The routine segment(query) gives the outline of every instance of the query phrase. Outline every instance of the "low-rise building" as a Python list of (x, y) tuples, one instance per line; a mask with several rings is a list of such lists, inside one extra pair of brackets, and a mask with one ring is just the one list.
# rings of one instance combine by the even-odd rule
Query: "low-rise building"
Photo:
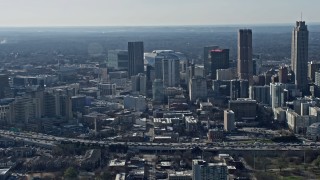
[(317, 120), (315, 116), (311, 116), (305, 115), (307, 116), (302, 116), (292, 110), (290, 110), (288, 109), (286, 114), (287, 120), (287, 122), (289, 129), (293, 131), (294, 133), (305, 134), (307, 133), (307, 128), (312, 124), (316, 122), (317, 122)]
[(286, 108), (280, 107), (276, 108), (273, 109), (274, 113), (274, 119), (280, 122), (285, 122), (286, 120)]
[(112, 159), (114, 160), (110, 160), (109, 165), (109, 167), (110, 171), (119, 172), (125, 172), (126, 170), (126, 161), (124, 160), (116, 159)]
[(124, 108), (127, 109), (141, 112), (145, 111), (147, 106), (146, 105), (146, 97), (144, 96), (125, 96), (124, 99)]
[(185, 119), (186, 131), (189, 132), (193, 132), (197, 130), (197, 119), (196, 119), (192, 116), (186, 116)]
[(228, 178), (228, 169), (226, 164), (224, 163), (207, 163), (206, 161), (202, 160), (193, 160), (192, 164), (193, 178), (191, 179), (198, 180), (227, 180)]
[(229, 109), (233, 111), (235, 115), (235, 119), (238, 121), (240, 121), (255, 120), (256, 118), (257, 112), (256, 114), (257, 109), (257, 105), (256, 100), (254, 100), (246, 98), (239, 98), (236, 100), (230, 100), (229, 103)]
[(214, 129), (210, 129), (208, 132), (207, 137), (208, 135), (208, 140), (212, 142), (221, 141), (224, 137), (224, 131), (220, 129), (216, 129), (218, 128)]
[(314, 123), (310, 125), (307, 129), (307, 136), (308, 138), (313, 140), (318, 141), (320, 137), (320, 123), (318, 122), (316, 123)]

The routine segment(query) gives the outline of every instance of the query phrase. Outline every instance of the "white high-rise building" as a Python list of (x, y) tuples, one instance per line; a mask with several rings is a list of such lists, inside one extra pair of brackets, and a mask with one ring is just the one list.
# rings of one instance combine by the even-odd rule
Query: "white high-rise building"
[(193, 160), (192, 165), (192, 169), (193, 175), (192, 179), (195, 180), (227, 180), (228, 178), (228, 169), (226, 164), (224, 163), (207, 163), (206, 161), (202, 160)]
[(163, 59), (162, 62), (163, 76), (163, 80), (164, 86), (169, 87), (175, 87), (179, 86), (180, 82), (180, 73), (179, 69), (180, 63), (179, 59)]
[(228, 132), (233, 131), (235, 128), (235, 115), (233, 111), (231, 110), (225, 110), (224, 113), (224, 130)]
[(270, 93), (271, 101), (271, 105), (273, 109), (278, 107), (282, 107), (282, 106), (284, 103), (284, 91), (285, 87), (284, 84), (280, 83), (270, 83)]

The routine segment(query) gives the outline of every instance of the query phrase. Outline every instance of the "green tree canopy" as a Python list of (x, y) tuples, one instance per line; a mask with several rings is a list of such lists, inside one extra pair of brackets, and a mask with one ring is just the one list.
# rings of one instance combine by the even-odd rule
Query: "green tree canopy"
[(64, 177), (67, 179), (76, 179), (78, 175), (78, 173), (76, 169), (72, 167), (70, 167), (66, 169), (64, 173)]

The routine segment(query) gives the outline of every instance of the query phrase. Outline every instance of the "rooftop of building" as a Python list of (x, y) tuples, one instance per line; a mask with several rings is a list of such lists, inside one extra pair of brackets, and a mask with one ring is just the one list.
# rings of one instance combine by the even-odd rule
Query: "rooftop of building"
[(118, 173), (120, 174), (116, 174), (116, 176), (115, 180), (125, 180), (126, 178), (126, 174), (124, 173)]
[(153, 119), (154, 123), (171, 124), (172, 124), (172, 118), (155, 118)]
[(318, 123), (314, 123), (309, 126), (311, 128), (320, 128), (320, 122), (316, 122)]
[(200, 106), (207, 106), (208, 107), (209, 106), (213, 106), (211, 102), (200, 102)]
[(160, 163), (162, 167), (171, 167), (172, 163), (168, 161), (164, 161)]
[(109, 166), (112, 167), (118, 167), (125, 166), (126, 162), (125, 160), (113, 159), (115, 160), (110, 160)]
[(231, 110), (227, 109), (226, 111), (225, 109), (225, 112), (229, 113), (233, 114), (231, 113), (235, 113)]
[(237, 100), (231, 100), (228, 102), (241, 103), (256, 103), (256, 100), (255, 100), (248, 98), (237, 98)]
[(0, 175), (4, 175), (8, 173), (9, 172), (11, 168), (2, 168), (4, 169), (0, 169)]
[(197, 123), (197, 119), (196, 119), (192, 116), (186, 116), (185, 118), (186, 122), (191, 123)]
[(169, 176), (172, 177), (189, 176), (191, 177), (192, 176), (192, 172), (188, 171), (176, 171), (174, 172), (169, 173)]

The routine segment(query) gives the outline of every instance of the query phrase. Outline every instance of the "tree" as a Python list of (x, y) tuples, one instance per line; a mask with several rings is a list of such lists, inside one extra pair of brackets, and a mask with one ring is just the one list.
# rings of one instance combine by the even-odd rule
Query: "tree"
[(263, 160), (264, 164), (264, 169), (265, 173), (267, 170), (267, 166), (272, 164), (271, 160), (267, 158), (266, 158)]
[(318, 156), (317, 159), (316, 159), (313, 161), (314, 165), (318, 167), (319, 169), (320, 167), (320, 156)]
[(76, 179), (78, 175), (78, 173), (76, 169), (72, 167), (70, 167), (66, 169), (64, 173), (64, 177), (67, 179)]
[(281, 157), (278, 161), (278, 166), (280, 173), (282, 170), (282, 169), (286, 167), (286, 163), (284, 159), (282, 158)]
[(112, 174), (109, 172), (104, 172), (100, 177), (101, 180), (112, 180), (113, 178), (112, 179)]

